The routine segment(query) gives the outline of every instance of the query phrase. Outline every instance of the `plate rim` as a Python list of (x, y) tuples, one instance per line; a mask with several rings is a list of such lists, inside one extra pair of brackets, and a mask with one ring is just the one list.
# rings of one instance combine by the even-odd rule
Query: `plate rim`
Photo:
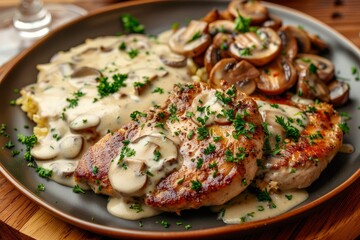
[[(240, 224), (220, 226), (207, 229), (180, 231), (158, 231), (136, 230), (121, 228), (110, 227), (80, 219), (64, 212), (44, 201), (41, 197), (30, 191), (14, 177), (11, 174), (0, 162), (0, 171), (10, 183), (24, 195), (43, 208), (53, 216), (75, 226), (79, 227), (83, 229), (107, 236), (150, 239), (168, 239), (169, 234), (176, 238), (181, 238), (215, 236), (232, 233), (249, 231), (266, 226), (273, 225), (277, 223), (303, 215), (316, 207), (330, 200), (345, 190), (360, 177), (360, 168), (356, 171), (347, 179), (341, 184), (329, 192), (305, 205), (282, 214), (271, 218)], [(3, 81), (16, 65), (20, 63), (22, 59), (44, 42), (46, 42), (49, 37), (73, 24), (80, 22), (97, 15), (127, 7), (165, 2), (181, 2), (178, 0), (139, 0), (135, 1), (123, 2), (103, 7), (91, 12), (86, 15), (65, 24), (61, 26), (44, 37), (25, 50), (3, 66), (4, 70), (0, 74), (0, 83)], [(275, 10), (287, 12), (305, 19), (309, 20), (332, 34), (336, 35), (346, 47), (353, 51), (356, 56), (360, 59), (360, 49), (355, 44), (340, 33), (326, 24), (311, 16), (298, 10), (276, 4), (262, 1), (264, 5)], [(214, 0), (209, 0), (209, 2), (220, 2), (227, 3), (230, 1)], [(190, 2), (193, 0), (186, 0), (185, 1)]]

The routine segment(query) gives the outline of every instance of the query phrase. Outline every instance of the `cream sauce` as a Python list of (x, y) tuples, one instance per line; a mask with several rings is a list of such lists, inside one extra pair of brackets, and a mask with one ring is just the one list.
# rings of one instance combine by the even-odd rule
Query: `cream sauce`
[(308, 193), (304, 190), (289, 190), (278, 193), (269, 194), (272, 200), (272, 205), (267, 202), (260, 202), (255, 195), (248, 192), (247, 191), (242, 193), (227, 204), (220, 206), (212, 207), (211, 210), (218, 212), (220, 211), (219, 218), (223, 220), (227, 224), (237, 224), (251, 221), (255, 221), (270, 218), (279, 215), (288, 211), (303, 202), (308, 198)]
[(148, 206), (143, 203), (130, 198), (118, 197), (116, 198), (110, 197), (107, 206), (107, 210), (113, 215), (124, 219), (133, 220), (137, 220), (154, 216), (158, 215), (162, 212)]
[[(103, 136), (109, 132), (115, 131), (130, 120), (130, 115), (134, 110), (142, 111), (163, 103), (176, 83), (185, 83), (190, 81), (186, 67), (177, 68), (169, 67), (161, 61), (160, 56), (171, 54), (165, 40), (160, 41), (140, 35), (129, 35), (117, 37), (112, 36), (89, 39), (84, 43), (66, 52), (61, 52), (52, 58), (51, 63), (38, 65), (39, 72), (37, 83), (27, 87), (25, 94), (32, 98), (38, 110), (34, 117), (45, 123), (49, 133), (39, 138), (39, 142), (32, 150), (32, 155), (36, 158), (38, 165), (53, 171), (52, 179), (62, 184), (73, 186), (72, 174), (76, 167), (78, 161), (87, 149)], [(99, 82), (97, 76), (108, 77), (108, 82), (112, 83), (114, 74), (128, 74), (123, 86), (114, 93), (102, 98), (99, 94), (98, 89)], [(135, 56), (131, 56), (130, 52), (132, 52)], [(122, 51), (120, 46), (124, 46)], [(158, 88), (158, 92), (153, 91)]]

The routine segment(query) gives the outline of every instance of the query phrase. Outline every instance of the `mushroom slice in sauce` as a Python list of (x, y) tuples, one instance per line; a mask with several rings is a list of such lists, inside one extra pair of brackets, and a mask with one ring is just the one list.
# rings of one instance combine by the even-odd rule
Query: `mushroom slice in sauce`
[(99, 49), (94, 47), (91, 47), (77, 54), (72, 56), (71, 59), (76, 62), (78, 62), (82, 61), (87, 58), (92, 58), (97, 54)]
[(192, 20), (187, 27), (181, 28), (170, 37), (169, 42), (169, 46), (174, 53), (182, 54), (186, 56), (191, 57), (197, 56), (204, 52), (209, 45), (210, 45), (211, 39), (209, 34), (205, 33), (208, 27), (208, 23), (202, 21), (198, 21)]
[(350, 87), (348, 83), (343, 82), (335, 80), (328, 85), (328, 87), (330, 91), (330, 102), (335, 106), (340, 106), (345, 104), (349, 99), (349, 95)]
[(31, 155), (38, 160), (49, 160), (54, 158), (59, 155), (59, 150), (58, 148), (51, 145), (51, 144), (46, 143), (42, 143), (40, 144), (36, 144), (31, 150)]
[(74, 72), (69, 76), (72, 78), (82, 78), (92, 76), (96, 77), (100, 77), (101, 76), (101, 72), (97, 69), (91, 67), (87, 67), (85, 66), (74, 70)]
[(221, 33), (233, 33), (235, 30), (235, 24), (233, 21), (227, 20), (218, 20), (209, 24), (208, 29), (209, 33), (212, 35), (214, 35), (220, 32)]
[(247, 60), (253, 64), (257, 66), (262, 66), (268, 63), (276, 57), (280, 53), (281, 49), (281, 39), (273, 29), (269, 28), (259, 28), (256, 33), (252, 32), (247, 32), (242, 34), (238, 34), (235, 38), (235, 42), (230, 45), (230, 54), (234, 57), (238, 59), (242, 59)]
[(162, 62), (163, 63), (168, 66), (178, 68), (185, 67), (186, 65), (186, 60), (187, 60), (185, 56), (171, 52), (170, 51), (165, 53), (164, 53), (159, 56), (159, 57)]
[(73, 120), (71, 122), (69, 126), (72, 130), (79, 131), (88, 129), (93, 128), (99, 125), (101, 120), (99, 116), (92, 114), (82, 114), (84, 115), (80, 115)]
[(313, 99), (317, 98), (325, 102), (329, 102), (330, 100), (330, 92), (328, 88), (324, 82), (320, 80), (316, 73), (311, 72), (308, 67), (307, 68), (300, 71), (299, 74), (297, 86), (297, 94), (302, 97), (305, 98)]
[(110, 168), (111, 174), (109, 174), (109, 179), (112, 186), (115, 190), (126, 195), (133, 195), (137, 192), (143, 188), (146, 183), (147, 179), (146, 170), (146, 165), (143, 161), (139, 160), (131, 159), (127, 159), (120, 163), (111, 164)]
[(238, 17), (240, 15), (246, 18), (251, 18), (251, 23), (254, 24), (260, 24), (265, 21), (268, 17), (268, 11), (266, 7), (262, 5), (259, 1), (245, 0), (234, 0), (228, 4), (228, 10), (234, 17)]
[(294, 60), (298, 52), (298, 46), (296, 38), (292, 35), (292, 33), (289, 28), (283, 27), (278, 30), (278, 34), (282, 41), (282, 54), (292, 61)]
[(305, 31), (298, 27), (292, 26), (288, 26), (284, 27), (285, 30), (291, 32), (291, 33), (296, 39), (298, 46), (298, 51), (302, 53), (308, 53), (311, 49), (311, 44), (310, 39)]
[(306, 32), (310, 40), (311, 44), (312, 47), (321, 52), (327, 51), (328, 50), (328, 46), (326, 42), (319, 37), (318, 35), (307, 32)]
[(60, 156), (61, 156), (67, 159), (72, 159), (79, 155), (79, 154), (81, 151), (83, 144), (83, 138), (79, 135), (71, 135), (61, 139), (60, 145)]
[(269, 17), (262, 25), (263, 27), (267, 27), (271, 28), (276, 31), (277, 30), (282, 26), (282, 20), (278, 17), (274, 15), (270, 14), (269, 13)]
[(323, 57), (317, 55), (307, 54), (298, 54), (296, 60), (295, 58), (295, 63), (296, 67), (300, 70), (307, 68), (312, 64), (316, 67), (316, 72), (320, 80), (321, 79), (324, 83), (328, 82), (333, 79), (334, 75), (334, 66), (331, 61)]
[(210, 85), (216, 88), (223, 88), (224, 85), (234, 85), (238, 89), (244, 92), (249, 95), (253, 93), (256, 88), (256, 82), (259, 76), (259, 72), (253, 65), (248, 62), (244, 60), (239, 62), (233, 58), (226, 58), (218, 62), (213, 68), (210, 74)]
[(260, 75), (260, 79), (257, 83), (257, 86), (260, 91), (266, 94), (275, 95), (282, 93), (293, 86), (296, 83), (297, 77), (296, 69), (289, 60), (284, 57), (280, 56), (280, 57), (270, 64), (261, 68)]

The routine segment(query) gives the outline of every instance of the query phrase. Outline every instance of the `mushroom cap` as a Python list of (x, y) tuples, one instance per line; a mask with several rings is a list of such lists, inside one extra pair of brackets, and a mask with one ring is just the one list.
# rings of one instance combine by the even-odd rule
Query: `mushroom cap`
[(168, 43), (171, 50), (176, 53), (184, 55), (188, 57), (192, 57), (197, 56), (203, 53), (210, 44), (211, 43), (211, 39), (210, 35), (206, 33), (207, 27), (208, 27), (208, 23), (202, 21), (198, 21), (192, 20), (187, 27), (184, 27), (175, 32), (170, 38)]
[(314, 64), (317, 70), (316, 71), (318, 76), (322, 81), (326, 83), (333, 79), (335, 70), (333, 63), (327, 59), (323, 57), (317, 55), (309, 54), (298, 54), (295, 60), (294, 61), (296, 67), (300, 70), (302, 70), (309, 67), (311, 65), (309, 64)]
[(327, 86), (324, 82), (320, 80), (316, 73), (311, 72), (308, 67), (299, 72), (299, 74), (297, 86), (297, 93), (301, 95), (301, 97), (312, 99), (318, 98), (319, 99), (325, 102), (329, 102), (330, 100), (330, 92)]
[(280, 18), (275, 15), (271, 14), (270, 13), (268, 18), (264, 23), (263, 21), (262, 27), (267, 27), (271, 28), (276, 31), (282, 26), (282, 19)]
[(284, 57), (280, 56), (274, 61), (268, 65), (261, 68), (260, 75), (260, 79), (257, 83), (257, 88), (262, 92), (266, 94), (275, 95), (282, 93), (290, 88), (295, 84), (297, 79), (297, 75), (295, 67), (292, 65), (291, 61)]
[(222, 88), (226, 85), (228, 86), (234, 85), (238, 89), (244, 92), (249, 95), (255, 90), (256, 86), (256, 82), (259, 76), (259, 72), (253, 65), (248, 62), (244, 60), (239, 62), (233, 58), (226, 58), (219, 61), (213, 68), (210, 73), (210, 85), (216, 88)]
[(211, 35), (214, 35), (220, 32), (223, 33), (231, 33), (235, 32), (235, 24), (233, 21), (227, 20), (216, 20), (216, 21), (209, 23), (208, 30)]
[(262, 66), (268, 63), (274, 59), (280, 53), (281, 49), (281, 39), (273, 29), (269, 28), (259, 28), (256, 33), (252, 32), (248, 32), (236, 35), (234, 42), (230, 46), (230, 53), (234, 58), (246, 60), (257, 66)]
[(298, 51), (302, 53), (308, 53), (311, 49), (311, 43), (307, 33), (302, 29), (298, 27), (289, 25), (284, 27), (285, 30), (290, 32), (296, 39), (298, 46)]
[(335, 80), (328, 85), (328, 87), (330, 91), (330, 102), (335, 106), (341, 106), (345, 104), (349, 99), (349, 97), (350, 87), (348, 83), (343, 82)]
[(234, 0), (228, 4), (228, 10), (235, 18), (239, 15), (240, 15), (246, 18), (251, 18), (252, 25), (253, 24), (260, 24), (265, 21), (268, 17), (268, 11), (266, 7), (262, 5), (259, 1)]
[(278, 34), (282, 41), (282, 52), (286, 57), (292, 61), (294, 60), (298, 53), (298, 46), (296, 38), (293, 35), (289, 28), (283, 27), (278, 30)]

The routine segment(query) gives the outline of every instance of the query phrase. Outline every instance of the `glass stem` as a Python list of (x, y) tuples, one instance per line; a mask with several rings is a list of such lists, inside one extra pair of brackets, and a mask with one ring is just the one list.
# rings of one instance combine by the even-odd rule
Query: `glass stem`
[(41, 37), (45, 35), (49, 32), (49, 26), (51, 22), (51, 16), (49, 12), (45, 9), (41, 0), (22, 0), (18, 6), (13, 19), (13, 24), (15, 28), (19, 32), (20, 36), (26, 39), (36, 39)]

